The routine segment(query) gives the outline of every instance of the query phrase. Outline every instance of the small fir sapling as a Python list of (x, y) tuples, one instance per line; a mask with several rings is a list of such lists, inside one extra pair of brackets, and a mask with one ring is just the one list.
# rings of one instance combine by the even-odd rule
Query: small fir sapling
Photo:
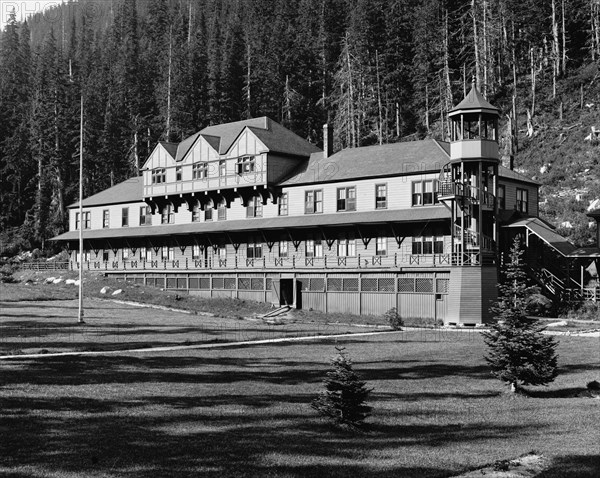
[(372, 389), (368, 389), (365, 382), (360, 380), (352, 368), (352, 362), (347, 357), (343, 347), (335, 347), (339, 354), (331, 360), (332, 367), (327, 373), (324, 380), (325, 390), (319, 393), (317, 397), (312, 401), (311, 406), (322, 415), (330, 418), (338, 424), (348, 426), (352, 428), (359, 428), (373, 409), (365, 403)]
[(483, 333), (485, 343), (489, 348), (489, 352), (485, 359), (492, 368), (492, 375), (509, 384), (512, 392), (516, 392), (522, 385), (545, 385), (553, 381), (557, 375), (557, 355), (555, 350), (558, 344), (553, 337), (541, 334), (544, 328), (538, 321), (527, 319), (527, 300), (530, 294), (526, 282), (527, 277), (522, 259), (524, 252), (521, 248), (520, 240), (516, 237), (510, 251), (510, 256), (504, 272), (504, 279), (499, 285), (499, 299), (491, 309), (495, 316), (496, 321), (489, 330)]

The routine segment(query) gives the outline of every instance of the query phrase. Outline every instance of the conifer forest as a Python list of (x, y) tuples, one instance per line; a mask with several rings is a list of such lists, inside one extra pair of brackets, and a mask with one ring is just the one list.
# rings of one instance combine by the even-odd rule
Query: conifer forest
[[(137, 174), (157, 141), (179, 141), (209, 125), (266, 115), (321, 147), (323, 123), (334, 124), (335, 149), (448, 136), (447, 112), (463, 98), (473, 80), (490, 102), (501, 108), (501, 154), (505, 160), (513, 155), (518, 170), (542, 183), (542, 213), (555, 221), (567, 216), (585, 222), (585, 205), (559, 195), (561, 189), (580, 190), (586, 199), (599, 197), (600, 146), (583, 140), (593, 125), (600, 127), (600, 0), (70, 0), (20, 22), (13, 14), (0, 35), (0, 228), (3, 255), (30, 248), (50, 249), (47, 239), (67, 229), (66, 207), (77, 200), (79, 184), (80, 107), (84, 104), (84, 196), (88, 196)], [(579, 233), (566, 232), (583, 245), (588, 239), (584, 226)]]

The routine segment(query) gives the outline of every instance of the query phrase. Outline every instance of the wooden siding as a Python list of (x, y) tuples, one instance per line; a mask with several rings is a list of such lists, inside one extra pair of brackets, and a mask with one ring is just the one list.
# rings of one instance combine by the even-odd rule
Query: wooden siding
[(447, 322), (465, 324), (477, 324), (490, 320), (489, 306), (497, 297), (496, 289), (497, 283), (497, 267), (456, 267), (451, 269)]

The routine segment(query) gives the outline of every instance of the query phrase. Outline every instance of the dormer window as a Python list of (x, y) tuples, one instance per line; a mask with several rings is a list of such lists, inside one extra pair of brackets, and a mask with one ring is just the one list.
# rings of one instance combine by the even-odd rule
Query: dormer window
[(243, 156), (238, 158), (237, 165), (237, 174), (242, 175), (242, 174), (253, 173), (255, 170), (255, 156)]
[(157, 184), (166, 182), (166, 172), (165, 168), (157, 168), (152, 170), (152, 184)]
[(203, 162), (201, 163), (195, 163), (192, 168), (192, 175), (193, 179), (206, 179), (208, 174), (208, 168), (207, 163)]

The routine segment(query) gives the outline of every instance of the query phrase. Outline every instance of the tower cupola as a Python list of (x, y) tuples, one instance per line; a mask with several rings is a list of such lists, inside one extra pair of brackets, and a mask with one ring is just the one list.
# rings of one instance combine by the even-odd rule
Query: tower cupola
[(473, 159), (498, 160), (498, 119), (500, 115), (500, 110), (488, 102), (479, 91), (474, 83), (471, 90), (463, 100), (447, 114), (451, 123), (451, 161), (456, 161)]

